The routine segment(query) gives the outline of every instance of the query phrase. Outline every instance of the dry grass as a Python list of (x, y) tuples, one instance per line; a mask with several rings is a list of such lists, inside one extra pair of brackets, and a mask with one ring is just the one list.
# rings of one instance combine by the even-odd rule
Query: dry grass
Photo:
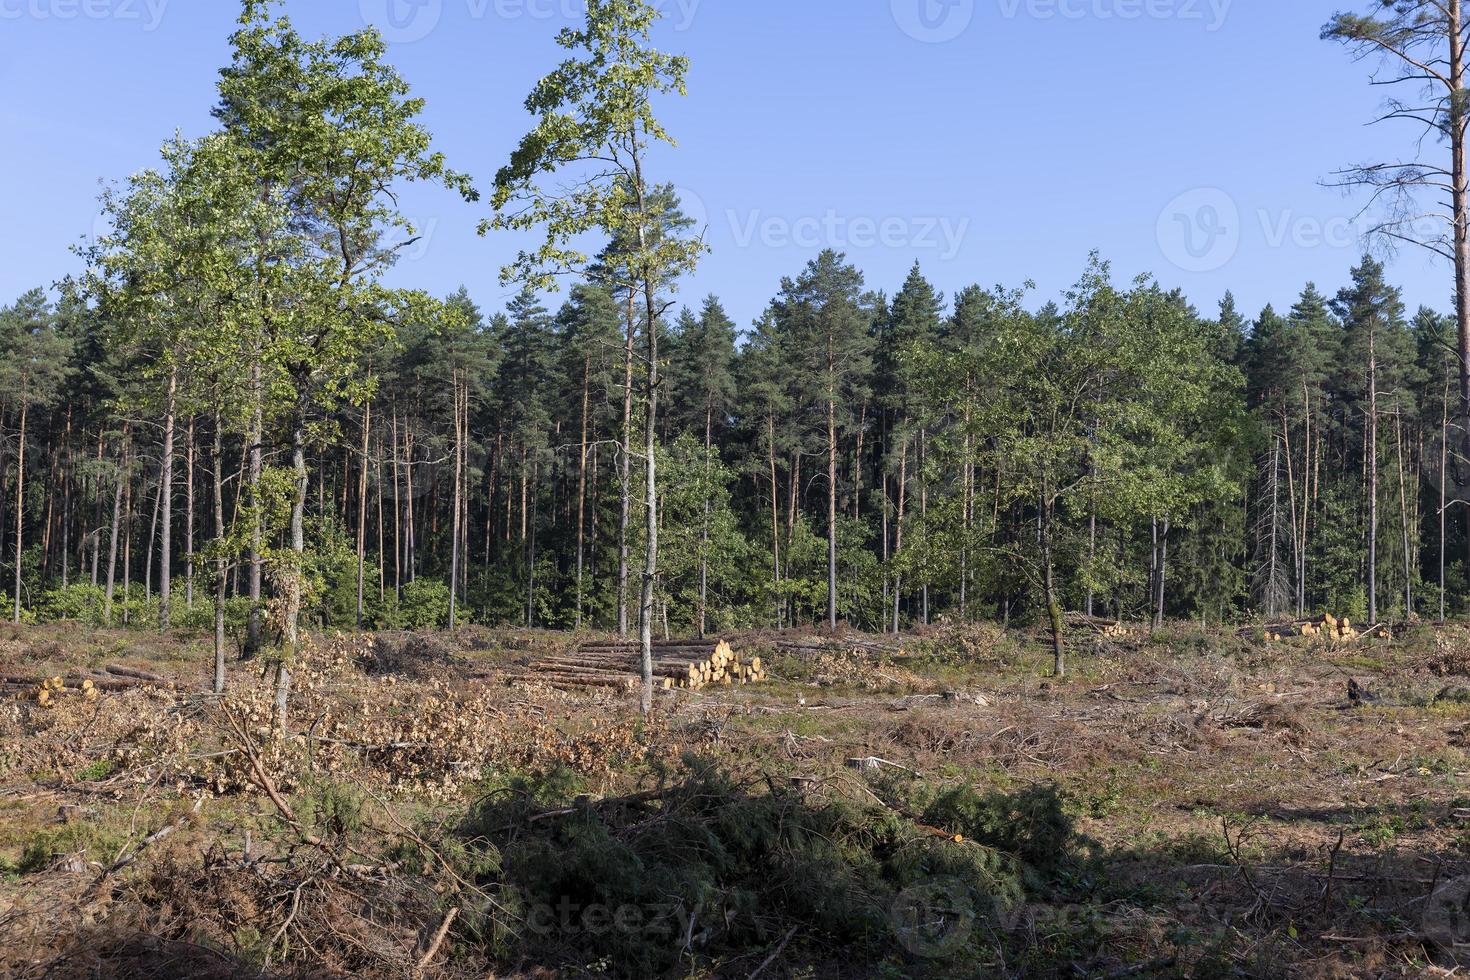
[[(204, 640), (52, 628), (0, 632), (0, 671), (40, 676), (115, 662), (176, 678), (184, 690), (140, 689), (42, 706), (19, 699), (0, 706), (0, 976), (126, 976), (409, 975), (420, 969), (437, 976), (568, 968), (569, 963), (489, 962), (481, 912), (496, 898), (467, 881), (450, 827), (511, 774), (567, 768), (593, 796), (637, 791), (686, 751), (778, 784), (861, 798), (866, 789), (850, 760), (881, 759), (890, 778), (1013, 790), (1055, 781), (1090, 842), (1090, 859), (1010, 917), (985, 922), (978, 953), (962, 967), (895, 949), (887, 961), (850, 963), (797, 935), (763, 975), (1421, 977), (1450, 965), (1420, 927), (1434, 886), (1470, 872), (1470, 694), (1454, 684), (1470, 670), (1470, 630), (1426, 631), (1349, 648), (1251, 642), (1183, 630), (1153, 639), (1079, 638), (1074, 676), (1062, 683), (1044, 676), (1045, 649), (987, 628), (943, 628), (907, 644), (904, 657), (854, 651), (771, 656), (778, 680), (767, 686), (672, 694), (646, 723), (621, 696), (504, 687), (495, 666), (571, 643), (562, 635), (468, 629), (451, 636), (323, 637), (302, 661), (286, 740), (271, 735), (268, 682), (259, 665), (235, 665), (224, 702), (195, 692), (210, 672)], [(703, 960), (689, 937), (689, 975), (748, 976), (775, 947), (738, 962)], [(441, 947), (432, 944), (450, 909), (458, 909)], [(1369, 694), (1365, 704), (1348, 700), (1350, 678)]]

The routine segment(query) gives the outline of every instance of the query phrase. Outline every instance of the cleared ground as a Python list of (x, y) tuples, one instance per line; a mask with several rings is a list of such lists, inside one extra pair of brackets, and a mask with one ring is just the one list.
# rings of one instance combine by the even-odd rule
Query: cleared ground
[[(529, 658), (575, 647), (568, 635), (470, 629), (447, 635), (321, 638), (303, 656), (286, 739), (272, 738), (267, 664), (233, 664), (224, 702), (202, 693), (211, 672), (206, 638), (52, 627), (0, 630), (0, 675), (41, 679), (119, 667), (165, 678), (98, 692), (59, 691), (46, 702), (14, 684), (0, 711), (0, 971), (13, 976), (618, 975), (735, 976), (1378, 977), (1447, 974), (1456, 964), (1440, 943), (1470, 933), (1428, 900), (1470, 873), (1470, 631), (1413, 629), (1388, 640), (1274, 642), (1177, 626), (1153, 637), (1072, 633), (1070, 676), (1054, 680), (1040, 635), (942, 627), (897, 642), (791, 633), (733, 636), (735, 646), (767, 663), (770, 683), (663, 694), (653, 719), (639, 719), (627, 695), (506, 686), (501, 672)], [(657, 895), (620, 925), (587, 920), (587, 891), (601, 887), (567, 870), (591, 827), (624, 850), (599, 873), (673, 883), (667, 927), (651, 928)], [(843, 882), (894, 882), (848, 924), (798, 894), (828, 854)], [(567, 898), (552, 927), (540, 922), (534, 895)], [(740, 823), (770, 820), (775, 837), (735, 843)], [(1048, 785), (1057, 787), (1057, 813), (1027, 808)], [(932, 802), (954, 786), (973, 794), (952, 808)], [(811, 861), (784, 883), (781, 870)]]

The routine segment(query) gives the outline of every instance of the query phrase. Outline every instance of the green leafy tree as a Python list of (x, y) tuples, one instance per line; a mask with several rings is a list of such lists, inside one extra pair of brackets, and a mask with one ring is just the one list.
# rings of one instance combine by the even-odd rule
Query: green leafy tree
[(608, 272), (605, 285), (642, 296), (645, 338), (644, 433), (646, 549), (640, 609), (644, 713), (652, 711), (652, 622), (658, 558), (657, 409), (660, 386), (658, 340), (664, 311), (659, 292), (693, 269), (705, 249), (703, 241), (669, 233), (647, 172), (650, 145), (674, 142), (653, 114), (654, 97), (685, 92), (688, 60), (654, 50), (650, 36), (659, 11), (643, 0), (589, 0), (583, 27), (563, 29), (556, 42), (571, 54), (536, 85), (525, 106), (539, 121), (497, 175), (493, 202), (496, 214), (484, 227), (516, 231), (540, 229), (546, 234), (541, 247), (521, 253), (503, 272), (503, 279), (551, 287), (559, 275), (586, 273), (591, 260), (578, 246), (584, 234), (595, 229), (624, 244), (620, 252), (621, 282)]

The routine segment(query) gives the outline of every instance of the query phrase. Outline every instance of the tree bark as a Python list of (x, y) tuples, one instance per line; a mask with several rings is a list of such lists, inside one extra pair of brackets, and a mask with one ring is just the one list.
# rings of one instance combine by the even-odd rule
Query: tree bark
[[(252, 522), (247, 583), (249, 603), (246, 637), (243, 654), (246, 660), (252, 658), (260, 652), (262, 643), (262, 611), (261, 606), (262, 590), (263, 530), (261, 526), (261, 515), (257, 506), (252, 508)], [(263, 397), (261, 367), (257, 359), (252, 363), (251, 374), (252, 406), (249, 442), (248, 479), (252, 497), (258, 497), (263, 471)], [(252, 500), (258, 506), (258, 500)]]
[(368, 490), (369, 486), (368, 480), (372, 410), (371, 400), (364, 405), (361, 447), (361, 465), (360, 469), (358, 503), (356, 609), (356, 624), (359, 629), (363, 626), (365, 599), (365, 571), (367, 514), (369, 506)]
[(631, 518), (631, 455), (634, 361), (636, 334), (635, 294), (631, 286), (628, 290), (624, 369), (624, 389), (620, 467), (621, 486), (620, 497), (619, 554), (617, 589), (618, 633), (621, 638), (626, 638), (629, 630), (628, 599), (629, 567), (629, 533)]
[(28, 410), (28, 404), (23, 400), (20, 408), (17, 471), (17, 490), (15, 504), (16, 517), (14, 590), (13, 607), (13, 623), (20, 624), (22, 616), (22, 589), (23, 537), (26, 445)]
[(128, 479), (128, 461), (130, 426), (126, 423), (123, 430), (121, 456), (119, 468), (115, 482), (110, 533), (110, 551), (107, 575), (104, 611), (104, 620), (107, 625), (112, 625), (112, 620), (117, 564), (122, 517), (122, 506), (125, 484)]
[(175, 366), (170, 372), (166, 402), (159, 497), (161, 537), (160, 542), (159, 595), (159, 631), (164, 632), (170, 628), (172, 589), (172, 496), (178, 377), (178, 370)]
[(224, 519), (223, 470), (223, 429), (221, 413), (216, 409), (214, 421), (213, 450), (213, 508), (216, 539), (216, 547), (220, 550), (215, 559), (214, 618), (214, 682), (213, 689), (216, 694), (223, 694), (226, 686), (226, 645), (225, 618), (228, 565), (225, 550), (227, 532)]

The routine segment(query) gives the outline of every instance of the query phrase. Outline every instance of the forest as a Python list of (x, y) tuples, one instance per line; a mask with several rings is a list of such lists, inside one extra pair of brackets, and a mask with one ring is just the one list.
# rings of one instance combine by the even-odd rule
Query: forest
[[(145, 627), (223, 621), (253, 651), (272, 602), (277, 633), (298, 616), (315, 627), (443, 627), (465, 622), (628, 632), (647, 609), (662, 635), (813, 623), (892, 632), (938, 620), (1028, 622), (1059, 608), (1132, 620), (1221, 622), (1326, 609), (1365, 622), (1462, 613), (1470, 596), (1463, 514), (1455, 316), (1406, 308), (1382, 263), (1368, 254), (1342, 277), (1252, 314), (1227, 299), (1207, 312), (1156, 279), (1116, 282), (1103, 256), (1078, 256), (1078, 283), (1062, 297), (1037, 297), (1027, 285), (971, 286), (946, 298), (915, 267), (904, 283), (873, 283), (842, 254), (828, 249), (782, 280), (756, 323), (734, 324), (716, 297), (681, 297), (678, 280), (705, 248), (669, 185), (631, 183), (648, 123), (598, 173), (596, 122), (572, 61), (531, 96), (545, 116), (495, 182), (484, 230), (548, 226), (548, 243), (503, 273), (523, 290), (504, 310), (481, 310), (467, 288), (443, 298), (383, 287), (381, 278), (416, 232), (393, 205), (393, 181), (425, 180), (476, 201), (475, 183), (433, 152), (415, 101), (371, 34), (313, 43), (250, 3), (221, 79), (214, 134), (166, 144), (159, 166), (105, 191), (106, 231), (80, 248), (89, 272), (22, 295), (0, 313), (4, 416), (1, 544), (15, 621), (78, 616)], [(535, 181), (553, 162), (579, 174), (586, 197), (558, 199)], [(659, 89), (682, 86), (681, 61), (645, 52)], [(280, 92), (287, 84), (321, 99), (320, 114), (302, 122)], [(362, 119), (354, 140), (323, 141), (314, 129)], [(545, 132), (564, 112), (583, 127), (565, 135)]]
[[(972, 269), (948, 296), (917, 254), (885, 282), (838, 247), (803, 249), (749, 324), (689, 288), (712, 249), (702, 203), (680, 199), (680, 150), (667, 107), (700, 96), (686, 55), (669, 53), (652, 0), (590, 0), (555, 33), (558, 60), (533, 82), (490, 173), (445, 155), (383, 32), (306, 36), (280, 0), (241, 0), (203, 134), (166, 136), (151, 167), (104, 181), (96, 230), (57, 261), (58, 276), (0, 306), (0, 666), (0, 976), (23, 978), (473, 977), (1110, 980), (1457, 976), (1470, 959), (1470, 472), (1470, 32), (1459, 0), (1379, 0), (1329, 19), (1320, 36), (1398, 91), (1379, 120), (1428, 126), (1415, 151), (1324, 177), (1375, 216), (1356, 261), (1255, 311), (1233, 297), (1205, 306), (1160, 275), (1120, 276), (1100, 241), (1057, 296)], [(427, 234), (403, 205), (409, 187), (439, 197), (511, 259), (448, 295), (413, 287), (409, 254)], [(1449, 308), (1409, 307), (1396, 245), (1441, 257)]]

